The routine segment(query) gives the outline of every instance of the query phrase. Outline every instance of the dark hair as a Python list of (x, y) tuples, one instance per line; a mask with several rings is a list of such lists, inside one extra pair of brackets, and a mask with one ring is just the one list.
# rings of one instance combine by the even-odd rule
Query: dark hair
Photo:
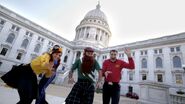
[[(56, 72), (56, 70), (60, 64), (61, 60), (60, 58), (57, 63), (58, 64), (53, 66), (53, 67), (55, 70)], [(54, 61), (52, 55), (54, 53), (49, 54), (48, 52), (49, 56), (50, 54), (50, 58), (49, 62)]]
[(94, 52), (94, 49), (90, 47), (87, 47), (83, 50), (86, 52)]
[(110, 53), (113, 52), (119, 53), (118, 52), (117, 50), (116, 50), (111, 50)]
[(52, 51), (56, 51), (61, 47), (58, 45), (54, 45), (52, 49)]

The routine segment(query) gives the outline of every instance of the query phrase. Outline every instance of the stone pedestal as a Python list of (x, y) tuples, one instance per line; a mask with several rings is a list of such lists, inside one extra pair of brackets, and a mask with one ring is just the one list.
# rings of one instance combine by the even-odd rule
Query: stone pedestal
[(140, 101), (147, 104), (167, 104), (171, 103), (169, 101), (169, 87), (171, 86), (162, 83), (154, 82), (140, 82)]

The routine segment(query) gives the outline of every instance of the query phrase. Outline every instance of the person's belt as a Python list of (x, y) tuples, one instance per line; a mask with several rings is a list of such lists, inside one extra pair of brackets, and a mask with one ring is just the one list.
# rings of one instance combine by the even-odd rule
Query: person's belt
[(118, 85), (120, 83), (118, 82), (110, 82), (106, 81), (105, 83), (109, 85)]

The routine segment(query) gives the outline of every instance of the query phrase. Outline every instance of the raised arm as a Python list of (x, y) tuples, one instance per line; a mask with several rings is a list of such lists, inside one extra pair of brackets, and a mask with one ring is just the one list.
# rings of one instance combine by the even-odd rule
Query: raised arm
[(132, 57), (131, 58), (131, 53), (130, 49), (126, 48), (125, 47), (124, 51), (128, 58), (128, 63), (127, 63), (123, 61), (122, 66), (124, 68), (131, 69), (135, 69), (135, 65)]

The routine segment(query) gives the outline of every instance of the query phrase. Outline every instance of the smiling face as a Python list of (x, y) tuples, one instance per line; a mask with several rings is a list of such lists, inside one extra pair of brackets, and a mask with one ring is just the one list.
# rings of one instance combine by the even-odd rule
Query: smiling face
[(54, 53), (52, 54), (53, 60), (59, 60), (62, 54), (63, 53)]
[(115, 50), (111, 50), (113, 51), (110, 51), (110, 59), (113, 60), (117, 59), (117, 54), (119, 53)]

